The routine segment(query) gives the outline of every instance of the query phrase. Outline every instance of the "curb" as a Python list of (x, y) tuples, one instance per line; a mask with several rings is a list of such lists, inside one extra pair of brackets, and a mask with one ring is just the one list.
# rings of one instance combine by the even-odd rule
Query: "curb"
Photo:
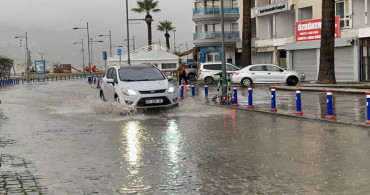
[[(301, 87), (299, 88), (303, 91), (323, 92), (327, 92), (325, 91), (329, 88), (334, 92), (339, 93), (344, 93), (361, 94), (366, 94), (367, 91), (369, 91), (369, 89), (346, 89), (342, 88), (338, 89), (339, 88), (334, 88), (326, 87), (328, 88), (320, 87), (321, 88), (315, 87)], [(277, 86), (276, 86), (276, 89), (290, 91), (295, 91), (296, 87)]]
[(364, 127), (369, 128), (370, 126), (365, 124), (359, 123), (347, 122), (343, 121), (331, 120), (314, 117), (305, 117), (305, 115), (302, 116), (293, 114), (281, 113), (277, 112), (273, 113), (268, 111), (259, 110), (245, 109), (241, 107), (224, 106), (213, 104), (207, 104), (203, 103), (203, 105), (212, 106), (216, 107), (233, 109), (246, 111), (249, 112), (254, 112), (271, 115), (287, 117), (292, 118), (298, 118), (304, 120), (318, 122), (323, 122), (347, 125), (350, 126)]

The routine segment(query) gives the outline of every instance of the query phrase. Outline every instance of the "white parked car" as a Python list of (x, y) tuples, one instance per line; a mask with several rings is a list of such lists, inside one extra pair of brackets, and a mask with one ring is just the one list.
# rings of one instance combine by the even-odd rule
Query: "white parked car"
[(102, 80), (102, 84), (100, 92), (100, 96), (102, 100), (107, 101), (125, 102), (126, 104), (134, 106), (138, 108), (147, 108), (170, 107), (178, 105), (178, 93), (176, 87), (171, 83), (172, 77), (170, 76), (166, 77), (163, 72), (153, 65), (146, 65), (125, 65), (124, 66), (114, 65), (109, 68)]
[[(201, 63), (198, 72), (198, 80), (203, 81), (204, 81), (205, 84), (212, 84), (214, 81), (219, 79), (219, 76), (215, 75), (222, 71), (222, 63), (220, 62), (209, 62), (207, 63)], [(226, 63), (226, 71), (229, 73), (234, 73), (234, 72), (239, 70), (240, 68), (228, 63)]]
[(295, 86), (300, 82), (304, 81), (306, 77), (303, 73), (299, 73), (295, 71), (291, 70), (286, 70), (282, 68), (272, 64), (260, 64), (248, 66), (234, 73), (231, 78), (232, 83), (240, 83), (244, 86), (248, 86), (254, 83), (285, 83), (290, 86)]

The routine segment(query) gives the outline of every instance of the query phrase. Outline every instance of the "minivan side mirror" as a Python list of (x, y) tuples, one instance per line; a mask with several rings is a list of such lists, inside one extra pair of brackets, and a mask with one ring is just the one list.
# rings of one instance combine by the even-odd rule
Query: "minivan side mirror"
[(167, 76), (167, 80), (170, 81), (174, 80), (173, 79), (173, 76)]
[(114, 79), (106, 79), (106, 82), (109, 83), (114, 84)]

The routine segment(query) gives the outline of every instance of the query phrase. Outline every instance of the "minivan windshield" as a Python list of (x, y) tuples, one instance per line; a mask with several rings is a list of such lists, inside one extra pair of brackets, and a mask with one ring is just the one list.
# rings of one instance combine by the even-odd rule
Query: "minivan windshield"
[(146, 81), (163, 80), (165, 79), (164, 75), (158, 69), (150, 67), (134, 67), (132, 68), (123, 68), (119, 70), (119, 76), (121, 81)]

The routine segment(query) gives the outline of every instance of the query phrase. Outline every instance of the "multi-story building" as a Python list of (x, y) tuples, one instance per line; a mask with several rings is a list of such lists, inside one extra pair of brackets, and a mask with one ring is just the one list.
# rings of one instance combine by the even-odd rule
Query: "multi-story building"
[[(252, 4), (252, 16), (253, 26), (255, 27), (256, 35), (252, 45), (253, 47), (252, 63), (271, 63), (299, 71), (304, 72), (307, 76), (307, 80), (317, 80), (319, 68), (320, 50), (320, 41), (322, 6), (322, 0), (255, 0)], [(370, 14), (367, 13), (370, 9), (370, 0), (336, 0), (335, 8), (337, 19), (336, 23), (335, 60), (335, 69), (337, 81), (370, 81)], [(239, 52), (241, 52), (241, 44), (238, 44)]]
[[(199, 54), (201, 62), (206, 62), (221, 61), (222, 57), (222, 50), (221, 46), (222, 42), (221, 31), (221, 9), (220, 0), (195, 0), (194, 4), (193, 15), (193, 20), (195, 24), (195, 28), (193, 38), (193, 42), (195, 46), (199, 48), (200, 52)], [(225, 49), (225, 57), (227, 62), (235, 64), (237, 51), (236, 47), (238, 42), (240, 42), (239, 25), (238, 21), (240, 16), (239, 11), (239, 0), (224, 0), (224, 13)]]

